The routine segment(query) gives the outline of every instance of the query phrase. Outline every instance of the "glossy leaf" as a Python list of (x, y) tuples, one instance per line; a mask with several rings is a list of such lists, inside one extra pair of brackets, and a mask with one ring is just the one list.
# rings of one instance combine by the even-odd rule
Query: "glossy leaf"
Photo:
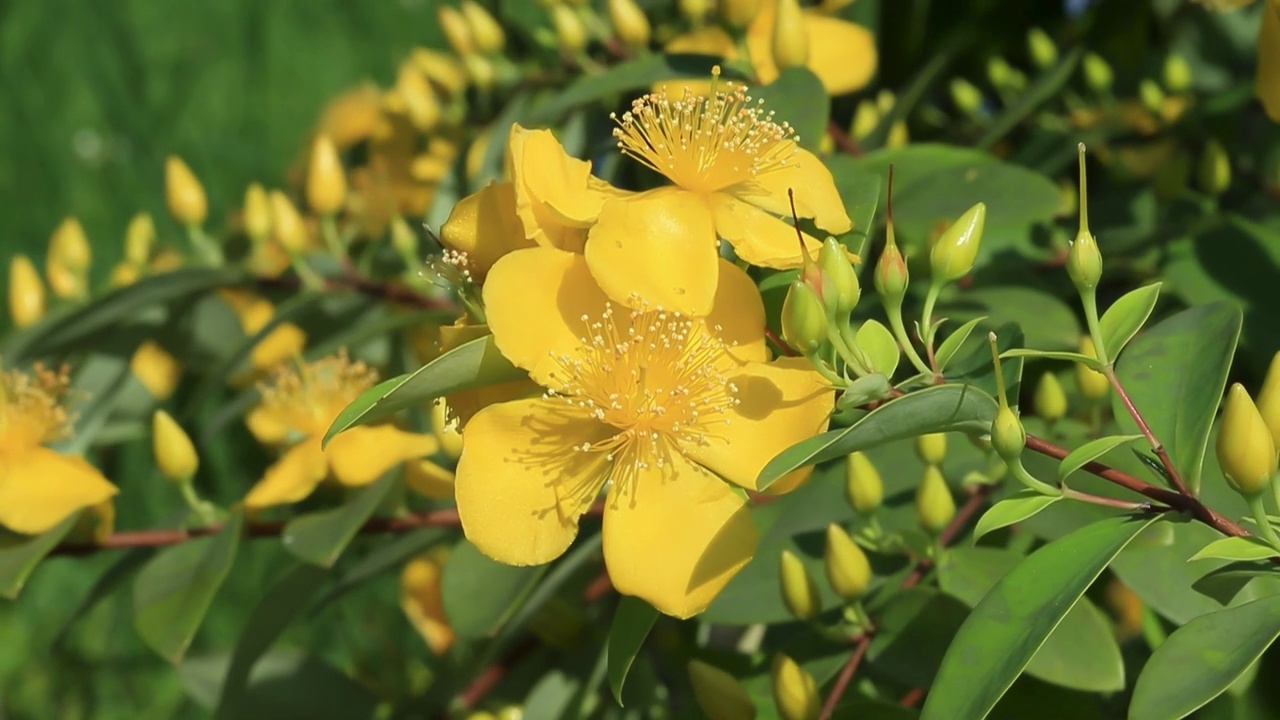
[(975, 526), (973, 536), (975, 541), (992, 531), (1021, 522), (1037, 514), (1057, 501), (1062, 499), (1062, 495), (1045, 495), (1025, 488), (1013, 496), (997, 502), (980, 517)]
[(43, 534), (35, 536), (24, 536), (0, 531), (0, 596), (9, 599), (16, 598), (30, 575), (44, 558), (56, 547), (75, 525), (81, 513), (77, 512)]
[(467, 342), (438, 357), (414, 372), (387, 380), (363, 393), (337, 416), (326, 433), (324, 443), (341, 432), (355, 426), (376, 422), (404, 409), (425, 406), (432, 399), (457, 391), (481, 387), (523, 377), (526, 373), (512, 365), (499, 352), (490, 335)]
[(878, 619), (877, 632), (867, 651), (867, 658), (878, 672), (884, 673), (905, 684), (928, 687), (932, 684), (954, 636), (963, 623), (967, 614), (967, 608), (955, 598), (928, 587), (914, 587), (896, 595)]
[[(751, 97), (764, 102), (763, 106), (772, 112), (776, 121), (789, 123), (795, 131), (799, 144), (812, 151), (817, 151), (825, 133), (830, 111), (830, 99), (821, 81), (812, 71), (803, 67), (784, 68), (774, 81), (766, 85), (751, 87)], [(795, 191), (799, 197), (804, 193), (804, 187), (796, 187)]]
[(1162, 284), (1158, 282), (1130, 291), (1114, 302), (1104, 313), (1099, 322), (1099, 328), (1108, 356), (1113, 359), (1119, 357), (1122, 349), (1143, 326), (1151, 314), (1157, 302)]
[(653, 53), (638, 59), (618, 64), (604, 72), (584, 74), (552, 99), (535, 108), (525, 120), (525, 124), (534, 126), (550, 124), (573, 108), (622, 93), (642, 93), (659, 81), (682, 78), (710, 79), (713, 66), (723, 64), (723, 58), (705, 55)]
[(296, 557), (306, 562), (323, 567), (331, 567), (359, 530), (378, 508), (389, 491), (398, 482), (397, 473), (391, 472), (373, 484), (355, 491), (350, 500), (338, 508), (311, 513), (290, 520), (285, 527), (281, 539), (286, 549)]
[(441, 581), (444, 610), (456, 635), (465, 638), (478, 638), (486, 636), (503, 624), (541, 577), (546, 567), (519, 567), (502, 564), (485, 556), (470, 542), (461, 542), (453, 548), (445, 564)]
[(1056, 360), (1062, 360), (1079, 363), (1096, 370), (1101, 370), (1102, 364), (1095, 358), (1074, 352), (1037, 350), (1028, 348), (1018, 348), (1001, 353), (1001, 358), (1034, 358)]
[(987, 316), (979, 316), (964, 323), (947, 337), (936, 349), (935, 357), (938, 370), (943, 372), (953, 358), (978, 324), (986, 320)]
[(645, 601), (631, 596), (623, 596), (620, 600), (614, 615), (607, 642), (607, 663), (609, 684), (615, 700), (622, 706), (623, 686), (632, 663), (648, 635), (659, 613)]
[(1139, 521), (1128, 518), (1112, 518), (1091, 524), (1039, 548), (1007, 573), (983, 598), (961, 628), (948, 651), (922, 711), (921, 720), (949, 720), (962, 717), (977, 720), (986, 716), (1090, 585), (1120, 551), (1152, 520)]
[(1236, 561), (1264, 560), (1274, 557), (1280, 557), (1280, 552), (1258, 537), (1226, 537), (1215, 541), (1209, 544), (1192, 556), (1189, 561), (1205, 559), (1218, 559)]
[(229, 572), (237, 553), (244, 520), (242, 512), (237, 511), (230, 516), (222, 529), (215, 535), (187, 541), (161, 551), (144, 566), (134, 583), (133, 600), (135, 625), (144, 642), (156, 652), (174, 664), (180, 661), (213, 601), (214, 596)]
[(1121, 435), (1098, 438), (1088, 442), (1073, 450), (1060, 462), (1058, 469), (1058, 477), (1060, 481), (1065, 479), (1088, 463), (1119, 447), (1134, 441), (1143, 439), (1143, 435), (1139, 434), (1132, 435)]
[(759, 487), (763, 489), (779, 478), (796, 469), (847, 455), (852, 452), (877, 446), (894, 440), (935, 432), (956, 432), (979, 433), (988, 432), (998, 406), (990, 396), (969, 385), (947, 384), (923, 389), (895, 399), (875, 409), (849, 427), (828, 432), (796, 444), (784, 451), (769, 462), (759, 475)]
[(857, 345), (865, 352), (872, 366), (871, 370), (892, 379), (900, 360), (901, 352), (896, 340), (890, 330), (880, 322), (871, 319), (864, 322), (857, 331), (855, 337)]
[(1128, 714), (1129, 720), (1166, 720), (1184, 717), (1222, 693), (1261, 656), (1280, 634), (1280, 597), (1275, 595), (1197, 617), (1171, 634), (1155, 651), (1144, 667), (1136, 683)]
[(1192, 586), (1197, 592), (1212, 598), (1222, 605), (1230, 605), (1249, 583), (1260, 577), (1268, 577), (1273, 579), (1277, 577), (1277, 567), (1271, 563), (1244, 561), (1237, 561), (1220, 567), (1193, 581)]

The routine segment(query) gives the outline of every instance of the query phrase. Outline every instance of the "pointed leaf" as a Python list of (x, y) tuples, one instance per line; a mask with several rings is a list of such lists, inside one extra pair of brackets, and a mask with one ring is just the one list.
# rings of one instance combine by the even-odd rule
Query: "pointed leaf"
[(984, 719), (1049, 636), (1106, 566), (1153, 519), (1139, 520), (1122, 517), (1095, 522), (1040, 548), (1012, 569), (986, 594), (960, 629), (946, 655), (922, 712), (920, 720), (952, 720), (956, 718)]
[(1092, 369), (1101, 370), (1103, 366), (1096, 358), (1084, 355), (1076, 352), (1060, 351), (1047, 351), (1024, 348), (1016, 348), (1001, 353), (1000, 358), (1035, 358), (1057, 360), (1064, 360), (1083, 364)]
[(947, 337), (938, 347), (935, 354), (935, 358), (939, 372), (944, 371), (947, 366), (978, 324), (986, 320), (988, 316), (979, 316), (964, 323)]
[(1277, 567), (1269, 563), (1242, 561), (1238, 561), (1220, 567), (1196, 579), (1192, 584), (1193, 589), (1202, 594), (1214, 599), (1222, 605), (1230, 605), (1239, 593), (1256, 578), (1262, 576), (1277, 577)]
[(503, 624), (538, 582), (548, 566), (520, 567), (502, 564), (484, 555), (471, 543), (464, 541), (454, 546), (445, 564), (441, 580), (442, 601), (445, 614), (456, 634), (464, 638), (478, 638), (486, 636)]
[(855, 339), (858, 345), (867, 355), (872, 365), (870, 369), (887, 377), (892, 377), (900, 361), (900, 349), (891, 331), (881, 323), (873, 319), (869, 319), (863, 323), (856, 333)]
[(1258, 537), (1226, 537), (1215, 541), (1206, 546), (1188, 559), (1190, 561), (1205, 559), (1219, 559), (1237, 561), (1265, 560), (1274, 557), (1280, 557), (1280, 551), (1270, 545)]
[(1099, 328), (1108, 356), (1113, 359), (1119, 357), (1121, 351), (1146, 322), (1155, 307), (1162, 284), (1158, 282), (1128, 292), (1109, 307), (1099, 321)]
[(144, 566), (134, 583), (133, 596), (135, 627), (145, 643), (163, 657), (175, 664), (181, 660), (232, 565), (237, 551), (243, 526), (243, 513), (236, 510), (216, 535), (190, 540), (161, 551)]
[(30, 575), (39, 564), (73, 528), (81, 513), (77, 512), (41, 535), (33, 536), (26, 536), (0, 531), (0, 596), (9, 599), (16, 598)]
[(358, 490), (350, 500), (340, 507), (297, 517), (287, 522), (281, 539), (286, 549), (296, 557), (306, 562), (326, 568), (331, 567), (359, 530), (378, 508), (390, 489), (397, 481), (397, 473), (391, 472), (373, 484)]
[(66, 640), (68, 633), (76, 621), (85, 616), (103, 600), (111, 596), (113, 592), (143, 566), (156, 553), (156, 548), (140, 547), (128, 551), (119, 557), (94, 583), (64, 622), (52, 644), (56, 647), (61, 645)]
[(625, 679), (635, 657), (641, 648), (659, 613), (644, 600), (629, 596), (623, 596), (617, 607), (608, 637), (607, 662), (609, 684), (615, 700), (622, 706), (622, 692)]
[(1058, 469), (1058, 480), (1064, 480), (1073, 473), (1088, 463), (1098, 458), (1116, 448), (1137, 440), (1141, 440), (1144, 436), (1140, 434), (1132, 435), (1110, 436), (1095, 439), (1084, 444), (1070, 452), (1060, 463)]
[(1166, 720), (1185, 717), (1223, 692), (1261, 656), (1280, 634), (1280, 596), (1274, 595), (1197, 617), (1171, 634), (1155, 651), (1144, 667), (1136, 683), (1128, 714), (1128, 720)]
[(1062, 498), (1060, 495), (1045, 495), (1025, 488), (1012, 497), (1000, 501), (987, 510), (979, 519), (973, 531), (973, 538), (975, 542), (989, 532), (1021, 522), (1033, 516)]

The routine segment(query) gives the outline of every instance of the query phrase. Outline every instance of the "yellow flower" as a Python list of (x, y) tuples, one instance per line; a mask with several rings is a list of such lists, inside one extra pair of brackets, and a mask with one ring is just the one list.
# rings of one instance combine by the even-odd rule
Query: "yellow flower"
[(81, 457), (63, 455), (43, 446), (70, 434), (69, 417), (64, 402), (70, 380), (65, 372), (53, 372), (37, 366), (31, 374), (13, 369), (0, 375), (0, 525), (14, 532), (30, 535), (44, 533), (77, 511), (104, 503), (117, 493), (117, 489), (95, 468)]
[(434, 654), (440, 655), (446, 652), (454, 641), (455, 635), (444, 612), (441, 585), (442, 571), (448, 555), (448, 548), (440, 546), (409, 561), (402, 570), (400, 581), (400, 604), (410, 622)]
[[(300, 354), (306, 343), (306, 333), (292, 322), (284, 322), (277, 325), (262, 338), (252, 350), (250, 356), (251, 376), (259, 375)], [(270, 322), (275, 313), (274, 305), (268, 301), (244, 290), (224, 289), (218, 293), (230, 307), (240, 322), (243, 332), (248, 336), (258, 333)], [(239, 378), (242, 382), (247, 378)]]
[(689, 617), (701, 611), (753, 554), (757, 536), (743, 497), (730, 483), (752, 490), (765, 463), (787, 446), (824, 430), (835, 396), (809, 366), (794, 359), (766, 362), (763, 303), (750, 278), (730, 262), (721, 261), (716, 301), (705, 320), (657, 310), (628, 310), (611, 303), (582, 256), (545, 247), (512, 252), (495, 263), (484, 288), (487, 316), (499, 350), (547, 390), (541, 397), (494, 404), (478, 412), (464, 428), (465, 447), (456, 472), (456, 499), (466, 537), (499, 562), (522, 566), (549, 562), (563, 553), (576, 537), (578, 520), (608, 484), (603, 533), (605, 558), (613, 584), (622, 593), (641, 597), (669, 616)]
[(246, 508), (257, 509), (297, 502), (309, 496), (319, 483), (331, 476), (344, 486), (359, 487), (371, 484), (398, 464), (435, 453), (439, 447), (433, 437), (404, 431), (391, 425), (362, 426), (353, 428), (334, 437), (325, 449), (321, 449), (321, 439), (338, 414), (361, 393), (376, 384), (376, 373), (361, 362), (349, 360), (344, 351), (310, 363), (281, 367), (262, 389), (262, 400), (246, 415), (246, 424), (254, 436), (263, 444), (286, 447), (280, 459), (268, 468), (264, 476), (250, 491), (244, 501)]
[[(790, 221), (789, 189), (795, 192), (796, 212), (832, 234), (847, 232), (852, 226), (829, 171), (815, 155), (799, 147), (789, 125), (772, 122), (771, 115), (751, 101), (743, 85), (718, 82), (718, 70), (713, 94), (703, 97), (687, 91), (677, 100), (660, 91), (641, 97), (619, 118), (614, 132), (622, 152), (671, 180), (676, 185), (605, 202), (590, 233), (585, 253), (592, 272), (615, 301), (634, 307), (636, 301), (704, 316), (715, 293), (716, 236), (731, 243), (740, 257), (754, 265), (775, 268), (799, 267), (802, 257), (795, 230)], [(806, 242), (815, 253), (821, 243), (806, 235)]]

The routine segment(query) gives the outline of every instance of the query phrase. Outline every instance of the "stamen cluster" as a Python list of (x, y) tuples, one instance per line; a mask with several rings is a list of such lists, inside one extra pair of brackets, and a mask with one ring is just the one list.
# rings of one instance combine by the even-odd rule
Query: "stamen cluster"
[(269, 381), (260, 388), (264, 407), (279, 414), (285, 424), (292, 428), (309, 433), (315, 431), (317, 423), (328, 424), (338, 413), (363, 392), (377, 383), (377, 372), (361, 361), (352, 361), (344, 349), (335, 354), (309, 363), (298, 362), (293, 366), (281, 366)]
[(55, 371), (36, 363), (31, 372), (10, 370), (0, 374), (0, 443), (7, 447), (19, 447), (34, 446), (69, 437), (72, 418), (65, 406), (70, 383), (69, 373), (65, 367)]

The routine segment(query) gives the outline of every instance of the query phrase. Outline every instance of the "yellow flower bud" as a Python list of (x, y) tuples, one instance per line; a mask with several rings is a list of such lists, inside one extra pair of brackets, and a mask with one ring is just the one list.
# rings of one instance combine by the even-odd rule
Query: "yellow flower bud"
[(1002, 402), (992, 423), (990, 434), (992, 446), (1000, 457), (1008, 461), (1020, 456), (1025, 445), (1026, 435), (1025, 430), (1016, 412), (1005, 403)]
[(497, 20), (482, 6), (472, 0), (464, 0), (461, 5), (462, 13), (470, 30), (470, 34), (475, 46), (481, 53), (492, 54), (501, 52), (505, 45), (506, 39), (504, 30)]
[(320, 215), (331, 215), (340, 211), (344, 204), (347, 192), (347, 181), (338, 151), (332, 140), (327, 135), (319, 134), (314, 138), (306, 182), (306, 196), (308, 205), (312, 211)]
[(1217, 197), (1227, 190), (1231, 182), (1231, 161), (1222, 144), (1215, 139), (1210, 139), (1206, 144), (1201, 156), (1197, 174), (1198, 185), (1202, 191), (1211, 196)]
[(470, 26), (462, 13), (451, 5), (441, 4), (437, 9), (437, 19), (448, 43), (455, 53), (462, 57), (472, 54), (476, 49)]
[(1272, 434), (1276, 446), (1280, 450), (1280, 351), (1272, 359), (1257, 399), (1257, 407)]
[(909, 134), (907, 126), (904, 120), (899, 119), (891, 125), (886, 138), (885, 146), (891, 149), (906, 146), (909, 142)]
[(859, 301), (861, 290), (857, 274), (843, 246), (834, 237), (827, 237), (819, 253), (818, 264), (820, 268), (824, 302), (829, 303), (835, 314), (841, 320), (846, 319)]
[(945, 528), (955, 515), (956, 509), (954, 499), (941, 471), (937, 466), (930, 465), (925, 468), (923, 477), (915, 496), (915, 507), (918, 521), (921, 527), (931, 534), (937, 535)]
[(88, 293), (87, 279), (86, 275), (73, 272), (68, 268), (56, 257), (50, 257), (46, 264), (46, 275), (50, 289), (54, 295), (60, 298), (83, 298)]
[(950, 92), (953, 103), (956, 107), (967, 115), (975, 115), (982, 109), (983, 99), (981, 90), (965, 79), (957, 77), (950, 82)]
[(918, 455), (923, 462), (930, 465), (940, 465), (945, 458), (947, 447), (946, 433), (927, 433), (916, 437), (915, 447)]
[(475, 87), (480, 90), (485, 91), (491, 90), (496, 80), (496, 71), (493, 65), (486, 57), (476, 54), (463, 56), (463, 63), (471, 83)]
[(822, 608), (821, 598), (816, 584), (801, 560), (788, 550), (782, 550), (779, 568), (782, 598), (789, 612), (800, 620), (812, 620), (820, 614)]
[(905, 293), (909, 279), (909, 271), (905, 260), (896, 243), (891, 241), (885, 247), (878, 261), (874, 275), (874, 283), (878, 293), (886, 300), (900, 300)]
[(89, 271), (92, 259), (91, 247), (81, 223), (75, 217), (68, 217), (61, 222), (51, 236), (48, 248), (48, 261), (57, 261), (72, 273), (79, 275)]
[(1242, 495), (1249, 496), (1257, 495), (1269, 486), (1277, 469), (1277, 452), (1272, 433), (1258, 409), (1242, 385), (1235, 383), (1229, 389), (1223, 409), (1216, 446), (1216, 454), (1223, 473), (1231, 487)]
[(773, 0), (776, 4), (774, 31), (772, 41), (774, 61), (781, 70), (790, 67), (805, 67), (809, 56), (809, 42), (803, 13), (797, 0)]
[(39, 275), (30, 259), (21, 253), (11, 256), (9, 272), (8, 295), (10, 316), (15, 326), (21, 328), (35, 323), (44, 315), (46, 307), (45, 290)]
[(198, 457), (192, 441), (177, 422), (165, 410), (157, 410), (153, 416), (153, 453), (158, 468), (164, 477), (173, 482), (181, 484), (190, 482), (198, 468)]
[(692, 26), (699, 27), (704, 24), (714, 5), (714, 0), (678, 0), (679, 11)]
[(1068, 405), (1067, 397), (1061, 384), (1054, 373), (1044, 373), (1037, 384), (1034, 394), (1034, 406), (1037, 414), (1043, 419), (1049, 422), (1053, 422), (1065, 416)]
[(184, 161), (176, 156), (169, 156), (166, 161), (165, 170), (165, 184), (166, 200), (170, 214), (182, 225), (202, 225), (206, 218), (208, 210), (206, 194), (202, 185)]
[(839, 525), (832, 523), (827, 527), (826, 538), (825, 571), (831, 587), (846, 602), (856, 601), (864, 595), (869, 585), (872, 574), (868, 558), (864, 552)]
[(787, 343), (803, 354), (810, 354), (817, 351), (827, 340), (828, 323), (822, 301), (813, 288), (806, 283), (798, 280), (793, 282), (785, 298), (781, 314), (782, 333)]
[(448, 93), (455, 94), (462, 93), (466, 88), (468, 80), (463, 67), (459, 64), (458, 59), (447, 53), (421, 48), (416, 48), (410, 53), (409, 61), (431, 82), (441, 87)]
[(139, 211), (130, 221), (126, 229), (125, 242), (125, 257), (128, 262), (140, 267), (145, 266), (150, 259), (156, 236), (156, 231), (153, 219), (149, 213)]
[[(1104, 374), (1077, 362), (1075, 370), (1077, 385), (1082, 395), (1087, 399), (1094, 402), (1100, 401), (1106, 397), (1109, 391), (1110, 383)], [(1081, 340), (1078, 350), (1080, 354), (1096, 358), (1096, 350), (1091, 337), (1085, 335)]]
[(263, 241), (270, 233), (272, 227), (271, 208), (267, 193), (260, 183), (252, 183), (247, 189), (245, 194), (242, 213), (245, 231), (255, 243)]
[(608, 11), (611, 24), (617, 37), (625, 44), (633, 48), (644, 47), (648, 45), (651, 34), (651, 27), (648, 19), (642, 9), (636, 4), (635, 0), (608, 0)]
[(850, 131), (854, 138), (860, 140), (866, 138), (879, 124), (881, 117), (880, 112), (873, 101), (869, 99), (865, 99), (857, 105), (851, 125)]
[(756, 715), (754, 704), (746, 691), (735, 677), (718, 668), (695, 659), (688, 663), (688, 674), (695, 698), (699, 706), (710, 720), (753, 720)]
[(109, 275), (108, 282), (111, 287), (116, 288), (126, 287), (136, 282), (141, 277), (141, 272), (138, 266), (125, 261), (115, 265)]
[(882, 480), (878, 471), (864, 452), (853, 452), (846, 457), (845, 474), (845, 490), (846, 498), (851, 507), (863, 515), (870, 515), (880, 506), (884, 493)]
[(272, 190), (269, 196), (273, 234), (274, 238), (290, 253), (302, 252), (306, 249), (307, 241), (307, 233), (301, 217), (291, 200), (282, 192), (278, 190)]
[(181, 373), (181, 366), (177, 360), (155, 341), (147, 340), (140, 344), (130, 359), (130, 369), (132, 373), (154, 398), (163, 401), (171, 397), (177, 386)]
[(1058, 50), (1053, 40), (1041, 28), (1035, 27), (1028, 32), (1027, 40), (1030, 57), (1037, 68), (1044, 70), (1054, 65), (1058, 58)]
[(448, 558), (448, 549), (441, 545), (408, 561), (402, 570), (400, 580), (400, 605), (406, 616), (434, 654), (439, 655), (447, 651), (455, 639), (455, 634), (444, 612), (441, 581), (445, 564)]
[(775, 656), (772, 666), (772, 686), (775, 702), (781, 720), (816, 720), (820, 711), (820, 701), (816, 682), (812, 676), (787, 656), (779, 654)]
[(497, 712), (496, 720), (523, 720), (524, 716), (524, 708), (519, 705), (508, 705)]
[(453, 472), (429, 460), (423, 459), (408, 461), (404, 466), (403, 478), (405, 486), (429, 499), (439, 499), (452, 498), (455, 493), (455, 476)]
[(1089, 52), (1084, 57), (1082, 63), (1085, 80), (1088, 87), (1096, 93), (1105, 94), (1110, 92), (1113, 81), (1113, 71), (1107, 62), (1095, 53)]
[(1166, 57), (1163, 67), (1162, 74), (1163, 83), (1169, 91), (1176, 94), (1181, 93), (1189, 89), (1192, 83), (1192, 74), (1191, 69), (1186, 60), (1181, 55), (1174, 53)]
[(896, 102), (896, 95), (892, 90), (885, 88), (878, 92), (875, 99), (877, 109), (881, 115), (888, 114), (893, 108)]
[(979, 201), (969, 209), (946, 230), (932, 245), (930, 259), (934, 282), (950, 282), (963, 277), (971, 271), (978, 251), (985, 223), (986, 205)]
[(1164, 92), (1154, 79), (1146, 78), (1139, 83), (1138, 93), (1139, 99), (1144, 107), (1150, 112), (1158, 116), (1161, 112), (1166, 97)]
[(431, 412), (431, 423), (432, 431), (439, 443), (444, 454), (455, 460), (461, 456), (463, 448), (463, 436), (458, 432), (457, 423), (450, 423), (448, 419), (448, 409), (444, 398), (438, 398), (432, 403)]
[(754, 20), (759, 13), (762, 0), (720, 0), (719, 5), (720, 16), (723, 22), (732, 28), (744, 28)]
[(586, 29), (581, 19), (575, 11), (568, 5), (558, 4), (551, 8), (551, 15), (559, 47), (562, 53), (573, 55), (580, 52), (586, 47), (588, 39)]
[(423, 132), (429, 132), (436, 128), (441, 118), (441, 107), (434, 91), (423, 74), (412, 66), (406, 65), (399, 71), (395, 88), (398, 98), (403, 102), (403, 111), (415, 128)]

